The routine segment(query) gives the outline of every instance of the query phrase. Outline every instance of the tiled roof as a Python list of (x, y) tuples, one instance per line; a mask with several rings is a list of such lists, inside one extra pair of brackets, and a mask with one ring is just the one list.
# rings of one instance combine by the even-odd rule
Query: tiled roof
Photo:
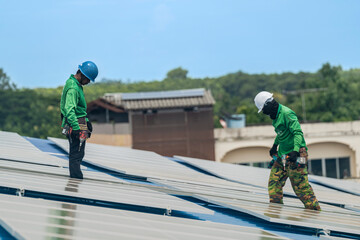
[[(190, 107), (211, 106), (215, 104), (215, 101), (210, 91), (203, 89), (195, 89), (198, 90), (202, 90), (202, 95), (193, 96), (195, 94), (188, 94), (191, 96), (187, 96), (183, 93), (187, 91), (193, 93), (193, 90), (188, 90), (170, 91), (174, 96), (169, 96), (164, 91), (160, 92), (151, 92), (152, 99), (147, 96), (141, 97), (145, 93), (140, 93), (136, 99), (124, 99), (124, 94), (120, 93), (108, 93), (104, 95), (103, 99), (112, 104), (118, 107), (122, 107), (126, 110), (135, 110), (152, 109), (156, 109), (175, 108)], [(161, 96), (167, 95), (165, 98)], [(182, 94), (175, 94), (180, 92)], [(177, 96), (181, 95), (181, 97)]]

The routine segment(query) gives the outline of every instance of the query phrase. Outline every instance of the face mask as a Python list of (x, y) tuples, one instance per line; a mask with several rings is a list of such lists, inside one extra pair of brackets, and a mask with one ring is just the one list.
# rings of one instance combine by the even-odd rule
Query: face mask
[(275, 119), (276, 119), (278, 109), (279, 105), (275, 100), (272, 100), (272, 101), (265, 103), (264, 107), (263, 108), (263, 113), (270, 116), (270, 118), (274, 120)]
[(267, 105), (264, 105), (263, 110), (262, 109), (263, 114), (268, 115), (270, 115), (270, 110), (271, 108), (269, 104), (265, 104)]

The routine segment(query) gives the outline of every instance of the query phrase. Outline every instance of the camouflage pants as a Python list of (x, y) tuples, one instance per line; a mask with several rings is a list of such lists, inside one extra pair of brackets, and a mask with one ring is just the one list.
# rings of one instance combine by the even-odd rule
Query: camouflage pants
[[(318, 202), (311, 186), (308, 181), (308, 176), (307, 165), (300, 165), (300, 167), (297, 163), (286, 161), (285, 171), (281, 163), (276, 161), (271, 169), (268, 186), (268, 190), (269, 194), (270, 202), (275, 203), (279, 203), (283, 204), (283, 188), (286, 182), (287, 178), (290, 178), (291, 184), (293, 189), (295, 193), (299, 198), (307, 209), (321, 210)], [(307, 152), (305, 148), (300, 148), (300, 156), (306, 157), (306, 162), (308, 156)]]

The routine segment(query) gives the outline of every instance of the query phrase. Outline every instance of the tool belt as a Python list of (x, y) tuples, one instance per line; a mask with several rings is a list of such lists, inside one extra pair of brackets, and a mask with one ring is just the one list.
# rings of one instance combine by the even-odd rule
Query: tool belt
[[(79, 124), (80, 130), (84, 135), (85, 133), (87, 137), (85, 138), (89, 138), (89, 134), (90, 132), (87, 126), (86, 117), (82, 117), (77, 119)], [(71, 134), (72, 130), (72, 128), (69, 123), (66, 117), (65, 120), (65, 125), (62, 130), (62, 134), (69, 138)]]
[(78, 120), (79, 126), (81, 131), (88, 131), (88, 129), (86, 119), (85, 117), (80, 117), (82, 118), (78, 118)]

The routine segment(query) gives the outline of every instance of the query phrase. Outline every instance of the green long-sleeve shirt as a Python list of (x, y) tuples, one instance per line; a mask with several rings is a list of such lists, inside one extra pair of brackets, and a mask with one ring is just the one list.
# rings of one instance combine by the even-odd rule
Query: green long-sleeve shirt
[(80, 130), (79, 124), (78, 122), (78, 118), (83, 117), (87, 115), (86, 111), (87, 107), (83, 90), (83, 88), (76, 78), (72, 74), (68, 80), (67, 80), (62, 93), (60, 104), (60, 108), (62, 115), (63, 113), (64, 118), (62, 122), (62, 127), (66, 126), (65, 125), (65, 118), (71, 127), (75, 130)]
[(280, 157), (284, 154), (288, 154), (292, 151), (296, 151), (299, 152), (300, 147), (306, 147), (306, 144), (301, 127), (297, 117), (295, 113), (289, 108), (280, 104), (279, 105), (277, 116), (275, 120), (273, 120), (273, 125), (277, 134), (274, 143), (275, 144), (279, 145), (278, 154)]

